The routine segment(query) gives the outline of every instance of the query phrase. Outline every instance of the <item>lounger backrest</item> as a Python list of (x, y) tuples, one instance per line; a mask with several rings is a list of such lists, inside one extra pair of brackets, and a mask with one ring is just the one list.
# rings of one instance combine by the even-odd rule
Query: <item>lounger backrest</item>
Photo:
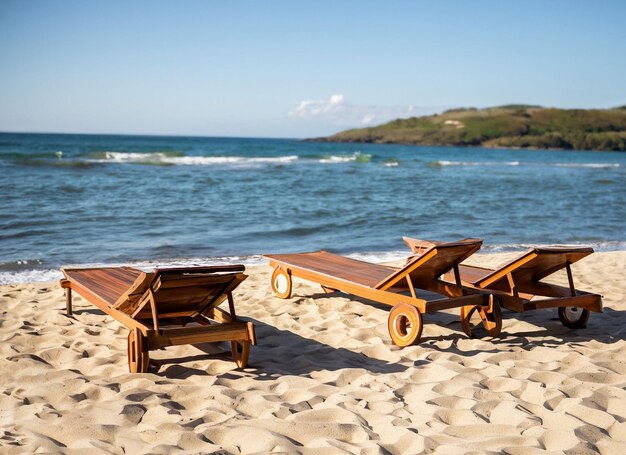
[(156, 269), (151, 273), (145, 273), (138, 277), (133, 285), (116, 303), (116, 308), (128, 314), (133, 314), (136, 319), (150, 318), (152, 313), (150, 305), (144, 305), (139, 312), (135, 313), (147, 290), (150, 289), (154, 298), (158, 314), (170, 317), (182, 317), (191, 316), (205, 308), (218, 305), (226, 299), (228, 293), (233, 291), (248, 276), (240, 272), (244, 270), (244, 266), (218, 266), (214, 267), (201, 267)]
[(118, 298), (113, 307), (125, 313), (131, 314), (134, 308), (138, 305), (141, 298), (148, 289), (154, 278), (154, 274), (152, 273), (141, 272), (129, 289), (127, 290)]
[(404, 280), (408, 274), (411, 281), (414, 286), (420, 288), (428, 288), (433, 281), (478, 250), (482, 245), (482, 239), (466, 239), (455, 242), (436, 243), (410, 258), (405, 265), (386, 278), (376, 285), (376, 289), (387, 289)]
[(531, 248), (517, 257), (499, 266), (491, 273), (481, 278), (474, 284), (481, 288), (485, 288), (496, 283), (507, 280), (507, 274), (511, 274), (516, 284), (519, 284), (538, 281), (566, 267), (567, 263), (572, 264), (594, 252), (593, 248), (547, 247)]

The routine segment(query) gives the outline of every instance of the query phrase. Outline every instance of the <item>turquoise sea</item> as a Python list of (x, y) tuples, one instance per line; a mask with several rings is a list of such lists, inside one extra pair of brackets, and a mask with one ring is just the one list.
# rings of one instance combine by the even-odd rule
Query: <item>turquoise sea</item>
[(430, 239), (484, 238), (486, 251), (521, 249), (529, 245), (559, 243), (592, 245), (598, 250), (626, 249), (626, 153), (605, 152), (490, 149), (359, 144), (336, 144), (270, 139), (33, 134), (0, 133), (0, 283), (55, 279), (62, 264), (201, 264), (217, 262), (261, 262), (259, 254), (323, 249), (373, 260), (402, 257), (407, 252), (400, 239), (404, 235)]

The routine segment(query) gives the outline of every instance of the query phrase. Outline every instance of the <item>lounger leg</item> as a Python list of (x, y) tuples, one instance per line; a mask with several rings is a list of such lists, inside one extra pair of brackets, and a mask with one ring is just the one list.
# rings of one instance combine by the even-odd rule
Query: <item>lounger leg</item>
[(231, 351), (235, 362), (239, 368), (246, 368), (248, 363), (250, 348), (250, 341), (246, 340), (244, 341), (231, 341)]
[(470, 320), (474, 312), (478, 313), (481, 319), (483, 325), (488, 335), (492, 337), (496, 337), (500, 334), (502, 327), (502, 314), (498, 299), (493, 295), (489, 295), (489, 306), (487, 307), (481, 305), (467, 306), (460, 307), (460, 317), (463, 330), (469, 338), (473, 338), (472, 327)]
[[(572, 307), (559, 307), (558, 312), (559, 319), (564, 326), (574, 329), (585, 328), (591, 312), (587, 309)], [(566, 265), (566, 269), (570, 291), (572, 298), (577, 295), (569, 261)]]
[(136, 329), (131, 330), (128, 336), (128, 355), (129, 371), (132, 373), (143, 373), (148, 371), (149, 359), (149, 352), (145, 348), (145, 337), (137, 327)]
[(73, 314), (72, 309), (72, 291), (70, 287), (66, 288), (66, 313), (69, 317)]

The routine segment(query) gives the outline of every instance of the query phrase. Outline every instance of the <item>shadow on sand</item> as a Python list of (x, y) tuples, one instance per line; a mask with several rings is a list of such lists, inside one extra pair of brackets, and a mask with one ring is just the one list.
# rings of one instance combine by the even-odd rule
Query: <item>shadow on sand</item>
[[(516, 313), (503, 308), (504, 328), (499, 338), (484, 338), (494, 345), (493, 349), (460, 350), (456, 344), (468, 337), (462, 332), (459, 318), (456, 313), (436, 312), (424, 316), (425, 329), (419, 344), (434, 351), (451, 353), (465, 357), (471, 357), (480, 353), (501, 353), (503, 345), (529, 350), (539, 346), (552, 347), (567, 344), (575, 345), (593, 340), (607, 344), (611, 344), (626, 339), (626, 312), (615, 310), (607, 307), (602, 314), (592, 313), (586, 329), (568, 329), (561, 324), (556, 313), (556, 309), (540, 310), (523, 313)], [(334, 371), (353, 368), (365, 369), (373, 373), (399, 373), (411, 368), (405, 364), (391, 363), (342, 348), (336, 348), (310, 338), (306, 338), (287, 330), (282, 330), (259, 321), (243, 317), (255, 324), (258, 344), (252, 348), (249, 368), (233, 371), (217, 376), (232, 379), (243, 376), (251, 376), (259, 380), (272, 380), (283, 375), (307, 376), (317, 371)], [(209, 356), (218, 356), (230, 361), (230, 346), (225, 342), (221, 347), (211, 344), (194, 345), (203, 352), (197, 355), (151, 360), (150, 371), (164, 377), (181, 379), (196, 375), (209, 376), (209, 372), (182, 364), (189, 362), (205, 360)], [(507, 332), (507, 321), (511, 319), (517, 319), (545, 329)], [(444, 326), (456, 332), (449, 335), (429, 336), (428, 324)], [(389, 310), (389, 306), (354, 296), (349, 296), (350, 299), (385, 311)], [(75, 314), (102, 314), (99, 309), (76, 309)], [(316, 299), (331, 297), (336, 294), (317, 293), (305, 297)], [(431, 362), (418, 359), (412, 366), (417, 367)], [(483, 338), (479, 327), (475, 332), (476, 338)], [(295, 299), (305, 296), (294, 295)], [(445, 346), (437, 344), (446, 341)]]
[[(289, 331), (280, 329), (251, 318), (240, 318), (254, 323), (257, 340), (257, 345), (252, 347), (249, 366), (244, 370), (218, 375), (224, 378), (246, 376), (250, 376), (260, 380), (272, 380), (284, 375), (299, 375), (307, 376), (314, 372), (323, 370), (332, 371), (353, 368), (365, 369), (373, 373), (395, 373), (405, 371), (409, 366), (384, 361), (342, 348), (336, 348)], [(211, 344), (194, 345), (205, 353), (192, 356), (151, 360), (151, 372), (168, 377), (184, 378), (195, 375), (210, 375), (210, 372), (176, 364), (205, 359), (210, 355), (216, 355), (230, 360), (229, 344), (223, 343), (221, 352), (216, 352), (216, 346)]]

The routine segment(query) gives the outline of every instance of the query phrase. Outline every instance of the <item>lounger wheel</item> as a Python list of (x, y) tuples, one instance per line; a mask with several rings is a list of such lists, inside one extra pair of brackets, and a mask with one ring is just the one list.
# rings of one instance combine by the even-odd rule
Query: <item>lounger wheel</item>
[(411, 305), (403, 303), (394, 306), (390, 312), (388, 319), (388, 329), (391, 337), (394, 344), (401, 347), (412, 345), (417, 343), (421, 337), (423, 326), (422, 316), (417, 308)]
[(129, 371), (132, 373), (143, 373), (148, 371), (149, 359), (149, 352), (145, 350), (145, 338), (139, 329), (136, 328), (131, 330), (128, 336), (128, 355)]
[(498, 298), (490, 294), (489, 299), (489, 305), (487, 306), (480, 305), (468, 306), (464, 306), (460, 308), (460, 314), (461, 324), (464, 332), (469, 338), (473, 338), (473, 334), (472, 331), (474, 327), (472, 326), (471, 319), (476, 311), (479, 315), (484, 328), (489, 336), (496, 337), (500, 334), (502, 327), (502, 313)]
[(271, 287), (276, 296), (283, 299), (287, 299), (291, 297), (292, 287), (292, 280), (290, 274), (281, 268), (277, 267), (274, 271), (272, 275), (271, 282)]
[(250, 341), (231, 341), (231, 350), (233, 358), (235, 362), (239, 368), (246, 368), (248, 361), (250, 349)]
[(590, 312), (589, 310), (576, 307), (558, 307), (558, 315), (560, 320), (565, 327), (576, 329), (581, 328), (585, 328), (588, 320), (590, 316)]

